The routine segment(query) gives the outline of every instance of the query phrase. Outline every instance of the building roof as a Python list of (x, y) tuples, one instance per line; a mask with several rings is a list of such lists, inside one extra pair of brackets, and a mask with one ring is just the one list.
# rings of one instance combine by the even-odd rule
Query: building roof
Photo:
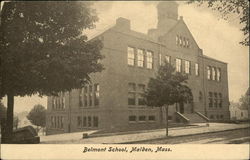
[(202, 55), (202, 57), (207, 59), (215, 61), (221, 63), (227, 64), (228, 63), (215, 59), (210, 57), (206, 55)]
[[(115, 28), (116, 25), (111, 25), (107, 27), (100, 31), (94, 35), (88, 40), (90, 40), (101, 35), (107, 31), (110, 30), (114, 30), (112, 31), (118, 32), (129, 35), (130, 36), (131, 36), (142, 39), (155, 43), (160, 45), (164, 45), (164, 44), (160, 42), (155, 40), (151, 37), (144, 33), (139, 32), (129, 29), (131, 30), (126, 30), (126, 32), (122, 31), (120, 31), (116, 29)], [(215, 61), (220, 63), (227, 64), (227, 63), (213, 58), (206, 55), (201, 55), (202, 58), (204, 58)], [(170, 32), (179, 24), (180, 20), (178, 20), (167, 33), (164, 34), (166, 35)], [(249, 93), (249, 88), (248, 90), (248, 95)]]

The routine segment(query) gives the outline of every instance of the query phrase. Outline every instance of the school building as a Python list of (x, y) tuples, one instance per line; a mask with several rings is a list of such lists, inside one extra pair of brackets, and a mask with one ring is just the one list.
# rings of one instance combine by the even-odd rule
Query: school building
[(170, 123), (189, 123), (213, 121), (222, 121), (230, 119), (229, 108), (228, 86), (227, 63), (208, 57), (198, 45), (184, 21), (183, 17), (178, 15), (178, 4), (175, 2), (160, 2), (157, 7), (158, 15), (158, 23), (156, 29), (149, 29), (147, 34), (141, 33), (131, 30), (131, 24), (130, 20), (123, 18), (118, 18), (115, 25), (111, 27), (94, 38), (102, 40), (104, 46), (101, 52), (105, 57), (101, 62), (105, 68), (102, 72), (91, 75), (91, 83), (83, 88), (74, 90), (66, 93), (60, 93), (58, 97), (48, 97), (48, 108), (46, 124), (48, 134), (66, 133), (94, 129), (135, 128), (143, 128), (148, 129), (164, 125), (165, 120), (165, 111), (159, 108), (146, 106), (142, 94), (146, 88), (150, 78), (155, 76), (160, 65), (167, 61), (175, 67), (177, 72), (182, 72), (189, 75), (188, 85), (191, 89), (193, 94), (194, 100), (192, 104), (176, 104), (169, 107), (169, 114), (168, 119)]

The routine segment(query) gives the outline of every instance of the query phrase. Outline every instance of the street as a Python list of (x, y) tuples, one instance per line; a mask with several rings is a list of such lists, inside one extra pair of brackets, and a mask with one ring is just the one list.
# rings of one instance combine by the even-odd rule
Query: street
[(165, 139), (150, 140), (138, 142), (135, 143), (138, 144), (183, 144), (181, 143), (190, 144), (235, 144), (249, 144), (250, 138), (250, 132), (249, 128), (244, 128), (246, 129), (240, 129), (228, 131), (219, 132), (213, 133), (209, 133), (197, 135), (188, 136), (176, 137)]
[[(172, 128), (169, 129), (169, 136), (173, 138), (166, 139), (165, 133), (165, 129), (151, 130), (141, 131), (137, 133), (132, 133), (128, 132), (121, 134), (107, 134), (100, 136), (90, 136), (97, 131), (92, 131), (84, 132), (90, 135), (88, 138), (82, 138), (83, 132), (67, 133), (54, 135), (44, 136), (40, 136), (41, 143), (46, 144), (106, 144), (128, 144), (135, 143), (133, 144), (146, 143), (153, 144), (168, 143), (172, 144), (177, 143), (186, 143), (193, 142), (198, 144), (205, 143), (207, 141), (211, 141), (211, 143), (219, 143), (217, 142), (213, 142), (215, 137), (217, 141), (221, 136), (221, 140), (225, 140), (229, 138), (237, 140), (236, 138), (248, 137), (249, 132), (246, 128), (250, 129), (249, 128), (249, 124), (241, 124), (219, 123), (210, 123), (208, 128), (205, 123), (197, 124), (195, 126), (191, 126)], [(236, 129), (239, 131), (231, 131)], [(210, 135), (212, 140), (209, 140)], [(226, 143), (225, 141), (221, 143)], [(198, 140), (195, 142), (193, 141)]]

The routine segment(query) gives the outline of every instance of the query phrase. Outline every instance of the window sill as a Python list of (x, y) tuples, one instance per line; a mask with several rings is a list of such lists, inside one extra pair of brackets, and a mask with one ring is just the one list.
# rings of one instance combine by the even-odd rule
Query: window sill
[(65, 111), (65, 109), (51, 109), (51, 111)]
[(150, 109), (155, 110), (157, 108), (155, 107), (143, 106), (139, 106), (133, 105), (135, 106), (130, 106), (127, 108), (132, 109)]
[(155, 123), (157, 121), (153, 120), (155, 121), (148, 120), (149, 123)]
[(80, 109), (92, 109), (99, 108), (99, 104), (98, 106), (92, 106), (84, 107), (80, 107)]
[(136, 124), (138, 122), (134, 121), (129, 121), (130, 124)]
[(138, 123), (146, 123), (148, 121), (138, 121)]
[(137, 67), (135, 65), (131, 65), (127, 64), (128, 67)]
[(136, 107), (135, 103), (134, 105), (128, 104), (128, 107), (131, 108), (135, 108)]
[(95, 126), (96, 127), (92, 126), (94, 127), (90, 127), (84, 126), (86, 127), (79, 127), (76, 129), (88, 129), (99, 128)]

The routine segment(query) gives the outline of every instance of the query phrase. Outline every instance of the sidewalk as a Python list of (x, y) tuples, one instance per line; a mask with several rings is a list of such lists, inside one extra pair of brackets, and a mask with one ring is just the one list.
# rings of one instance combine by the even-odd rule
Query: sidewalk
[[(84, 132), (71, 133), (58, 135), (45, 136), (41, 136), (41, 143), (60, 144), (66, 144), (70, 143), (77, 144), (111, 144), (126, 143), (138, 141), (142, 141), (146, 140), (153, 139), (165, 138), (165, 129), (161, 129), (157, 130), (150, 130), (146, 132), (129, 134), (121, 135), (117, 135), (105, 136), (89, 138), (82, 139), (82, 133), (86, 133)], [(198, 134), (208, 133), (229, 130), (237, 129), (246, 128), (250, 127), (250, 125), (248, 124), (239, 124), (217, 123), (209, 123), (209, 127), (206, 126), (206, 123), (203, 123), (199, 124), (195, 124), (199, 126), (193, 127), (188, 127), (170, 128), (169, 131), (169, 136), (171, 137), (184, 136)], [(93, 130), (92, 133), (94, 132)]]

